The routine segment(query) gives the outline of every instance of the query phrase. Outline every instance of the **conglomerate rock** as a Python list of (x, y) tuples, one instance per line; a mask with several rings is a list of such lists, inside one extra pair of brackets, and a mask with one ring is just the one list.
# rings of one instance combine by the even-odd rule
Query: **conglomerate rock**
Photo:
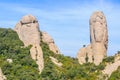
[[(117, 70), (120, 65), (120, 53), (116, 54), (115, 54), (114, 58), (114, 62), (112, 63), (108, 63), (104, 70), (102, 70), (102, 72), (104, 75), (108, 75), (108, 77), (106, 78), (109, 78), (113, 72)], [(105, 79), (107, 80), (109, 79)]]
[(103, 58), (107, 55), (108, 39), (108, 35), (107, 24), (106, 19), (103, 13), (104, 12), (98, 11), (96, 12), (94, 12), (92, 16), (90, 18), (90, 46), (89, 44), (86, 48), (85, 46), (84, 52), (83, 49), (81, 52), (81, 49), (78, 53), (78, 57), (77, 57), (80, 64), (81, 64), (86, 63), (86, 62), (85, 62), (82, 63), (83, 59), (85, 60), (83, 61), (85, 61), (86, 57), (88, 57), (88, 61), (87, 62), (93, 62), (94, 63), (97, 65), (101, 64), (99, 63), (102, 62)]
[(0, 80), (6, 80), (5, 74), (4, 76), (0, 67)]
[(60, 54), (60, 52), (57, 46), (56, 46), (54, 41), (50, 35), (46, 32), (42, 32), (42, 41), (48, 44), (49, 47), (51, 51), (52, 51), (56, 54)]
[(43, 53), (41, 48), (40, 45), (40, 40), (41, 38), (40, 37), (39, 24), (37, 20), (34, 16), (30, 15), (25, 15), (27, 16), (23, 16), (21, 20), (17, 23), (14, 30), (16, 31), (19, 36), (20, 40), (23, 41), (23, 42), (25, 46), (32, 45), (32, 49), (31, 47), (30, 52), (32, 59), (34, 59), (38, 65), (40, 73), (44, 67)]

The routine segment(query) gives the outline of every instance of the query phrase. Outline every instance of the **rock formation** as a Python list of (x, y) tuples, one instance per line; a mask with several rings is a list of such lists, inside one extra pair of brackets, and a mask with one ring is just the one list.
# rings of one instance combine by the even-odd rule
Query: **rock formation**
[(85, 58), (87, 57), (86, 54), (86, 47), (84, 47), (80, 49), (77, 56), (78, 60), (79, 63), (82, 64), (87, 62)]
[[(114, 63), (111, 63), (107, 64), (107, 65), (103, 71), (101, 72), (105, 75), (109, 75), (108, 76), (107, 78), (109, 78), (113, 72), (117, 70), (120, 65), (120, 54), (116, 54), (114, 58)], [(105, 79), (107, 80), (109, 79)]]
[(59, 67), (62, 67), (60, 66), (64, 65), (55, 58), (51, 56), (49, 57), (53, 63)]
[(94, 63), (96, 64), (100, 64), (98, 63), (102, 62), (103, 58), (106, 56), (108, 44), (108, 33), (106, 19), (103, 13), (101, 12), (96, 12), (91, 16), (90, 21), (90, 39), (93, 51), (94, 57)]
[(88, 47), (84, 47), (79, 50), (77, 57), (80, 64), (82, 64), (88, 62), (92, 63), (94, 60), (93, 56), (92, 47), (91, 45), (86, 46)]
[(1, 68), (0, 69), (0, 80), (6, 80), (6, 78), (3, 74)]
[(50, 35), (46, 32), (42, 32), (42, 41), (48, 44), (49, 47), (51, 51), (52, 51), (57, 54), (60, 54), (60, 52), (58, 48), (55, 44), (54, 41)]
[(31, 47), (30, 52), (32, 59), (34, 59), (35, 60), (39, 67), (39, 71), (41, 72), (44, 66), (43, 54), (42, 50), (40, 46), (40, 40), (41, 38), (40, 37), (39, 24), (37, 20), (34, 16), (30, 15), (25, 15), (27, 16), (23, 16), (21, 20), (17, 23), (14, 30), (16, 31), (19, 36), (20, 40), (23, 41), (23, 42), (25, 46), (32, 45), (32, 49)]
[(108, 33), (106, 19), (103, 13), (104, 12), (98, 11), (94, 13), (93, 14), (90, 18), (90, 45), (89, 45), (83, 49), (83, 47), (78, 53), (78, 57), (77, 57), (79, 61), (80, 64), (86, 63), (86, 56), (88, 59), (87, 63), (88, 62), (92, 62), (96, 64), (97, 65), (101, 64), (99, 63), (102, 62), (103, 58), (106, 56), (108, 43)]
[(11, 59), (7, 59), (8, 64), (9, 63), (13, 63), (13, 60)]

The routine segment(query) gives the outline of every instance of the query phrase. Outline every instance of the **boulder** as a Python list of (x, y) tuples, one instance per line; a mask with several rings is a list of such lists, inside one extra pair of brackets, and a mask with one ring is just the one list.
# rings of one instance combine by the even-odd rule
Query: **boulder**
[(8, 64), (9, 63), (13, 63), (13, 60), (11, 59), (7, 59)]

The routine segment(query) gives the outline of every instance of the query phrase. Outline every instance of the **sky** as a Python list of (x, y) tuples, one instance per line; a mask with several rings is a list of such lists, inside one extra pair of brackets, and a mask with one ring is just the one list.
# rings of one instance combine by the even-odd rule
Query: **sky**
[(109, 40), (108, 47), (108, 51), (107, 55), (109, 56), (113, 55), (119, 51), (120, 49), (120, 20), (119, 22), (120, 16), (120, 0), (0, 0), (0, 27), (5, 28), (11, 28), (13, 29), (18, 21), (20, 20), (22, 16), (29, 14), (31, 14), (35, 16), (38, 19), (40, 26), (39, 26), (41, 31), (45, 31), (49, 33), (52, 37), (54, 40), (56, 45), (57, 45), (63, 55), (68, 56), (76, 57), (77, 53), (82, 46), (84, 45), (88, 45), (90, 42), (89, 21), (90, 17), (94, 11), (102, 11), (105, 15), (107, 20), (108, 30)]

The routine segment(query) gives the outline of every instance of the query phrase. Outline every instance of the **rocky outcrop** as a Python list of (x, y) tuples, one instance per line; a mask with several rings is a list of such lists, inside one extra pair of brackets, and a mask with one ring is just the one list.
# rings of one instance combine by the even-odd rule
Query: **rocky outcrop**
[(105, 75), (108, 75), (107, 79), (108, 78), (109, 78), (113, 72), (117, 70), (120, 65), (120, 54), (116, 54), (114, 58), (114, 63), (111, 63), (107, 64), (107, 65), (103, 71), (101, 72)]
[(92, 49), (91, 45), (86, 46), (88, 47), (84, 47), (79, 50), (77, 56), (79, 63), (81, 64), (89, 62), (92, 63), (94, 61)]
[(32, 45), (32, 49), (31, 47), (30, 52), (32, 59), (34, 59), (35, 60), (39, 67), (39, 71), (41, 72), (44, 66), (43, 54), (42, 50), (40, 46), (40, 38), (41, 40), (40, 36), (39, 25), (38, 21), (34, 16), (30, 15), (25, 15), (27, 16), (23, 16), (21, 20), (17, 23), (14, 30), (16, 31), (19, 36), (20, 40), (23, 41), (23, 42), (25, 46)]
[(78, 60), (79, 63), (82, 64), (87, 62), (88, 61), (84, 58), (88, 57), (86, 55), (86, 47), (84, 47), (80, 49), (77, 56)]
[[(92, 62), (96, 64), (97, 65), (101, 64), (99, 63), (102, 62), (103, 58), (106, 56), (108, 44), (108, 35), (107, 24), (106, 19), (103, 13), (104, 12), (98, 11), (94, 13), (93, 14), (90, 18), (90, 45), (88, 45), (88, 46), (83, 49), (85, 50), (81, 49), (78, 53), (78, 57), (77, 57), (80, 64), (86, 63), (85, 59), (87, 58), (85, 57), (88, 57), (88, 61), (86, 62)], [(84, 58), (84, 63), (83, 61)]]
[(0, 69), (0, 80), (6, 80), (6, 78), (3, 74), (1, 68)]
[(103, 58), (106, 56), (108, 44), (108, 35), (107, 24), (106, 19), (103, 13), (104, 12), (99, 12), (100, 11), (93, 13), (93, 14), (90, 19), (90, 39), (93, 51), (94, 57), (94, 63), (98, 65), (101, 61), (102, 63)]
[(49, 57), (53, 63), (59, 67), (62, 67), (60, 66), (64, 65), (55, 58), (51, 56)]
[(46, 32), (42, 32), (42, 41), (48, 44), (50, 50), (57, 54), (60, 54), (60, 52), (57, 46), (56, 46), (54, 41), (50, 35)]
[(9, 63), (13, 63), (13, 60), (11, 59), (7, 59), (8, 64)]
[(40, 38), (39, 25), (37, 20), (34, 16), (30, 15), (25, 15), (27, 16), (23, 16), (21, 20), (17, 23), (14, 30), (18, 33), (20, 40), (23, 41), (24, 45), (27, 46), (31, 44), (31, 45), (36, 44), (40, 44)]

